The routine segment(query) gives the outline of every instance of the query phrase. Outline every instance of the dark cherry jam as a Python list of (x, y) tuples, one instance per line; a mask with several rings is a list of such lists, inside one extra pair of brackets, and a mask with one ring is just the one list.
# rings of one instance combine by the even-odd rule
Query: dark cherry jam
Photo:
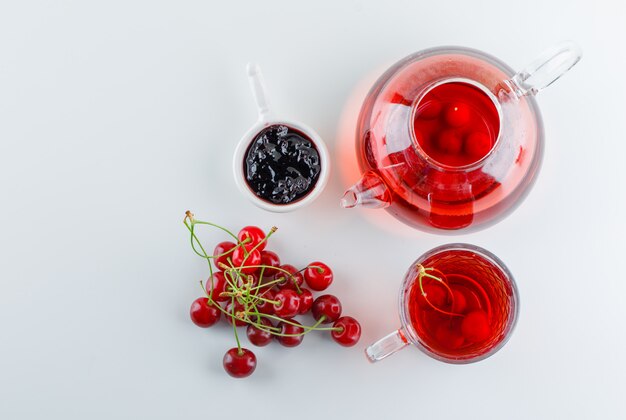
[(260, 132), (251, 143), (245, 154), (244, 166), (245, 178), (248, 184), (258, 197), (275, 204), (289, 204), (306, 196), (314, 187), (319, 177), (321, 168), (319, 154), (312, 141), (301, 132), (285, 125), (271, 125)]

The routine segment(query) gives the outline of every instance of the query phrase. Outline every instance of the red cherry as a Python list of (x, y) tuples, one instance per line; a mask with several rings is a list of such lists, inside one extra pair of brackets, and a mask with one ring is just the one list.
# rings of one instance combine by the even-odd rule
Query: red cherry
[(305, 314), (310, 311), (313, 304), (314, 299), (313, 295), (311, 291), (305, 288), (301, 288), (299, 296), (300, 298), (299, 310), (299, 314)]
[(312, 313), (314, 318), (319, 321), (322, 316), (324, 316), (323, 324), (331, 323), (335, 321), (339, 318), (341, 314), (342, 308), (341, 304), (338, 298), (333, 295), (327, 294), (320, 296), (314, 300), (312, 307)]
[(490, 336), (491, 332), (487, 314), (481, 310), (477, 310), (471, 312), (464, 317), (461, 326), (461, 331), (464, 337), (470, 341), (475, 342), (486, 340)]
[(419, 305), (425, 310), (434, 310), (433, 306), (439, 309), (444, 309), (447, 299), (447, 291), (443, 285), (435, 280), (427, 279), (423, 281), (422, 286), (424, 292), (427, 296), (423, 296), (420, 291), (418, 298)]
[[(271, 342), (274, 336), (269, 332), (261, 329), (251, 324), (249, 324), (246, 331), (247, 336), (249, 340), (253, 345), (260, 346), (265, 346)], [(260, 318), (260, 323), (267, 327), (273, 327), (270, 321), (265, 318)]]
[(251, 282), (251, 287), (255, 287), (259, 285), (259, 280), (258, 273), (253, 273), (251, 274), (245, 274), (239, 277), (237, 281), (237, 284), (239, 288), (243, 287), (249, 283), (247, 282)]
[(278, 285), (280, 289), (290, 289), (296, 291), (301, 290), (304, 283), (304, 278), (301, 272), (292, 273), (292, 276), (287, 276), (287, 281)]
[[(278, 255), (271, 251), (265, 250), (261, 252), (261, 265), (264, 265), (272, 267), (280, 267), (280, 259)], [(264, 273), (264, 277), (269, 278), (275, 275), (279, 271), (274, 268), (265, 268)]]
[(491, 139), (489, 135), (485, 133), (481, 132), (471, 132), (466, 138), (464, 144), (464, 150), (466, 154), (473, 158), (477, 160), (481, 159), (488, 154), (491, 149), (492, 145)]
[(453, 129), (448, 129), (443, 131), (437, 136), (436, 141), (436, 145), (439, 150), (444, 153), (449, 154), (459, 154), (463, 147), (463, 141), (460, 135)]
[(247, 250), (251, 250), (259, 244), (261, 244), (256, 248), (260, 253), (266, 246), (268, 241), (263, 241), (266, 236), (264, 232), (258, 227), (254, 226), (246, 226), (239, 231), (238, 236), (239, 241), (244, 244)]
[(223, 360), (223, 367), (229, 375), (235, 378), (243, 378), (249, 376), (254, 372), (257, 363), (256, 358), (253, 352), (244, 348), (239, 349), (237, 348), (232, 348), (225, 353)]
[(482, 308), (481, 300), (472, 289), (462, 285), (454, 285), (455, 289), (456, 290), (465, 297), (466, 306), (464, 312), (468, 313)]
[(197, 326), (205, 328), (212, 326), (220, 320), (221, 312), (216, 303), (210, 303), (209, 298), (197, 298), (192, 304), (190, 310), (190, 315), (191, 319)]
[[(256, 304), (256, 308), (258, 312), (270, 315), (274, 314), (274, 305), (271, 303), (264, 300), (259, 300)], [(266, 299), (270, 301), (274, 300), (274, 293), (272, 290), (268, 289), (265, 290), (261, 289), (258, 294), (259, 297)]]
[(447, 349), (456, 349), (462, 346), (464, 342), (464, 337), (457, 332), (451, 329), (448, 325), (442, 323), (437, 329), (435, 333), (435, 338), (439, 344), (443, 347)]
[(455, 127), (460, 127), (467, 124), (471, 118), (470, 110), (465, 104), (458, 102), (454, 102), (447, 105), (444, 110), (444, 119), (446, 123), (450, 126)]
[[(284, 271), (278, 271), (274, 276), (275, 280), (283, 280), (276, 284), (281, 288), (295, 289), (294, 283), (297, 283), (299, 285), (303, 284), (303, 280), (302, 275), (293, 265), (288, 264), (284, 264), (279, 267)], [(284, 272), (286, 271), (292, 275), (290, 276)]]
[[(292, 325), (288, 323), (280, 321), (278, 325), (281, 329), (280, 333), (290, 335), (288, 336), (277, 336), (277, 340), (278, 340), (280, 344), (286, 347), (293, 347), (297, 346), (302, 342), (304, 335), (303, 336), (304, 330), (301, 326)], [(298, 321), (292, 319), (288, 319), (289, 322), (301, 325)]]
[(416, 115), (416, 118), (423, 119), (433, 119), (437, 117), (441, 112), (442, 106), (441, 102), (437, 100), (430, 100), (423, 103), (420, 102)]
[(457, 289), (453, 289), (452, 292), (453, 297), (452, 312), (457, 313), (462, 313), (466, 310), (467, 306), (467, 300), (465, 296), (461, 291)]
[[(227, 241), (218, 243), (213, 252), (214, 256), (222, 255), (236, 247), (235, 243)], [(219, 265), (223, 264), (230, 267), (228, 260), (229, 256), (232, 260), (232, 252), (228, 253), (228, 254), (215, 258), (215, 264), (219, 270), (223, 271), (223, 268)]]
[(226, 301), (231, 298), (227, 296), (220, 296), (221, 293), (224, 292), (227, 284), (224, 273), (220, 271), (214, 272), (212, 276), (208, 279), (205, 285), (206, 292), (210, 295), (213, 300), (218, 302), (222, 302)]
[(354, 346), (359, 341), (361, 334), (361, 326), (355, 319), (349, 316), (342, 316), (333, 324), (333, 328), (341, 328), (341, 330), (332, 330), (331, 335), (334, 340), (341, 345), (347, 347)]
[(292, 290), (288, 289), (284, 289), (277, 292), (274, 297), (274, 300), (278, 302), (278, 303), (274, 305), (274, 311), (277, 316), (283, 318), (289, 318), (294, 316), (298, 314), (300, 299), (296, 292)]
[(226, 310), (228, 313), (224, 317), (227, 322), (232, 325), (232, 318), (231, 313), (234, 314), (235, 320), (235, 326), (239, 327), (240, 326), (244, 326), (248, 324), (244, 321), (245, 315), (245, 309), (244, 305), (239, 302), (235, 300), (234, 306), (232, 300), (226, 305)]
[[(260, 265), (261, 260), (261, 256), (260, 251), (256, 250), (250, 252), (246, 251), (244, 247), (240, 246), (233, 252), (232, 261), (235, 267), (239, 268), (243, 266), (240, 271), (245, 274), (251, 274), (259, 270), (258, 265)], [(246, 252), (248, 253), (246, 258)]]
[(442, 313), (437, 311), (431, 310), (427, 311), (425, 309), (420, 316), (419, 323), (423, 326), (423, 330), (428, 332), (428, 334), (434, 334), (438, 326), (445, 323), (449, 323), (450, 319), (451, 319), (449, 315), (442, 314)]
[(304, 271), (304, 278), (309, 288), (316, 291), (320, 291), (324, 290), (332, 283), (333, 279), (333, 273), (331, 269), (325, 264), (321, 262), (311, 262), (308, 266)]

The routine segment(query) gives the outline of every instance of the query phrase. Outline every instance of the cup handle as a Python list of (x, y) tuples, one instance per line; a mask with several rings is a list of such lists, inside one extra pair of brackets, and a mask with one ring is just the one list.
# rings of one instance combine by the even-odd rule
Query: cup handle
[(247, 72), (250, 85), (256, 105), (257, 105), (258, 117), (261, 122), (267, 122), (270, 118), (270, 111), (269, 109), (267, 95), (261, 70), (258, 64), (250, 62), (247, 66)]
[(405, 333), (401, 328), (380, 339), (366, 348), (365, 351), (367, 357), (370, 362), (377, 362), (387, 357), (400, 350), (409, 344)]
[(550, 85), (558, 79), (576, 64), (582, 58), (582, 51), (579, 45), (572, 41), (565, 41), (545, 51), (509, 80), (505, 82), (513, 89), (517, 96), (534, 95)]

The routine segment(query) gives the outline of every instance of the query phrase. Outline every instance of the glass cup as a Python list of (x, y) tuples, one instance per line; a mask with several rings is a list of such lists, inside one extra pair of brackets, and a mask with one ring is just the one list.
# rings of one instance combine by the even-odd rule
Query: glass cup
[(455, 243), (434, 248), (421, 256), (412, 264), (404, 278), (399, 296), (400, 328), (369, 346), (365, 351), (370, 362), (379, 361), (410, 344), (414, 345), (431, 357), (448, 363), (461, 364), (480, 361), (494, 354), (507, 342), (515, 326), (519, 309), (518, 291), (513, 277), (503, 262), (487, 250), (474, 245)]

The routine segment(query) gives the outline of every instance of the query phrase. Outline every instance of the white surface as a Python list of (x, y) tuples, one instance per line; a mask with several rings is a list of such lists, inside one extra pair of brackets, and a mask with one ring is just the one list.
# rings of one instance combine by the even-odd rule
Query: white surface
[[(206, 1), (2, 2), (0, 9), (0, 252), (0, 419), (220, 418), (300, 418), (392, 418), (406, 415), (427, 419), (553, 419), (624, 418), (626, 284), (624, 280), (626, 84), (626, 15), (623, 2), (430, 2), (390, 1), (211, 3)], [(407, 230), (392, 222), (372, 223), (366, 211), (342, 210), (337, 204), (346, 183), (336, 169), (325, 192), (313, 205), (291, 214), (272, 214), (256, 208), (236, 190), (229, 165), (236, 142), (257, 117), (244, 70), (249, 59), (261, 64), (276, 109), (317, 129), (333, 150), (340, 126), (353, 114), (343, 109), (360, 81), (415, 50), (443, 44), (458, 44), (483, 49), (519, 69), (547, 47), (563, 39), (576, 39), (585, 51), (582, 62), (538, 98), (544, 116), (547, 141), (543, 170), (531, 196), (511, 217), (484, 232), (447, 238)], [(258, 350), (259, 368), (249, 380), (232, 380), (222, 371), (221, 356), (234, 342), (228, 327), (201, 331), (187, 319), (188, 304), (200, 293), (196, 282), (207, 275), (203, 261), (191, 253), (182, 221), (185, 210), (234, 228), (249, 224), (280, 226), (271, 247), (297, 266), (319, 258), (335, 268), (336, 282), (331, 288), (344, 302), (345, 311), (361, 320), (365, 331), (360, 346), (344, 350), (320, 335), (307, 337), (300, 348), (288, 349), (276, 345)], [(519, 325), (510, 342), (494, 357), (468, 367), (445, 365), (409, 348), (376, 365), (367, 364), (362, 347), (397, 326), (396, 292), (408, 264), (430, 247), (457, 240), (483, 245), (505, 261), (518, 280), (522, 303)]]

